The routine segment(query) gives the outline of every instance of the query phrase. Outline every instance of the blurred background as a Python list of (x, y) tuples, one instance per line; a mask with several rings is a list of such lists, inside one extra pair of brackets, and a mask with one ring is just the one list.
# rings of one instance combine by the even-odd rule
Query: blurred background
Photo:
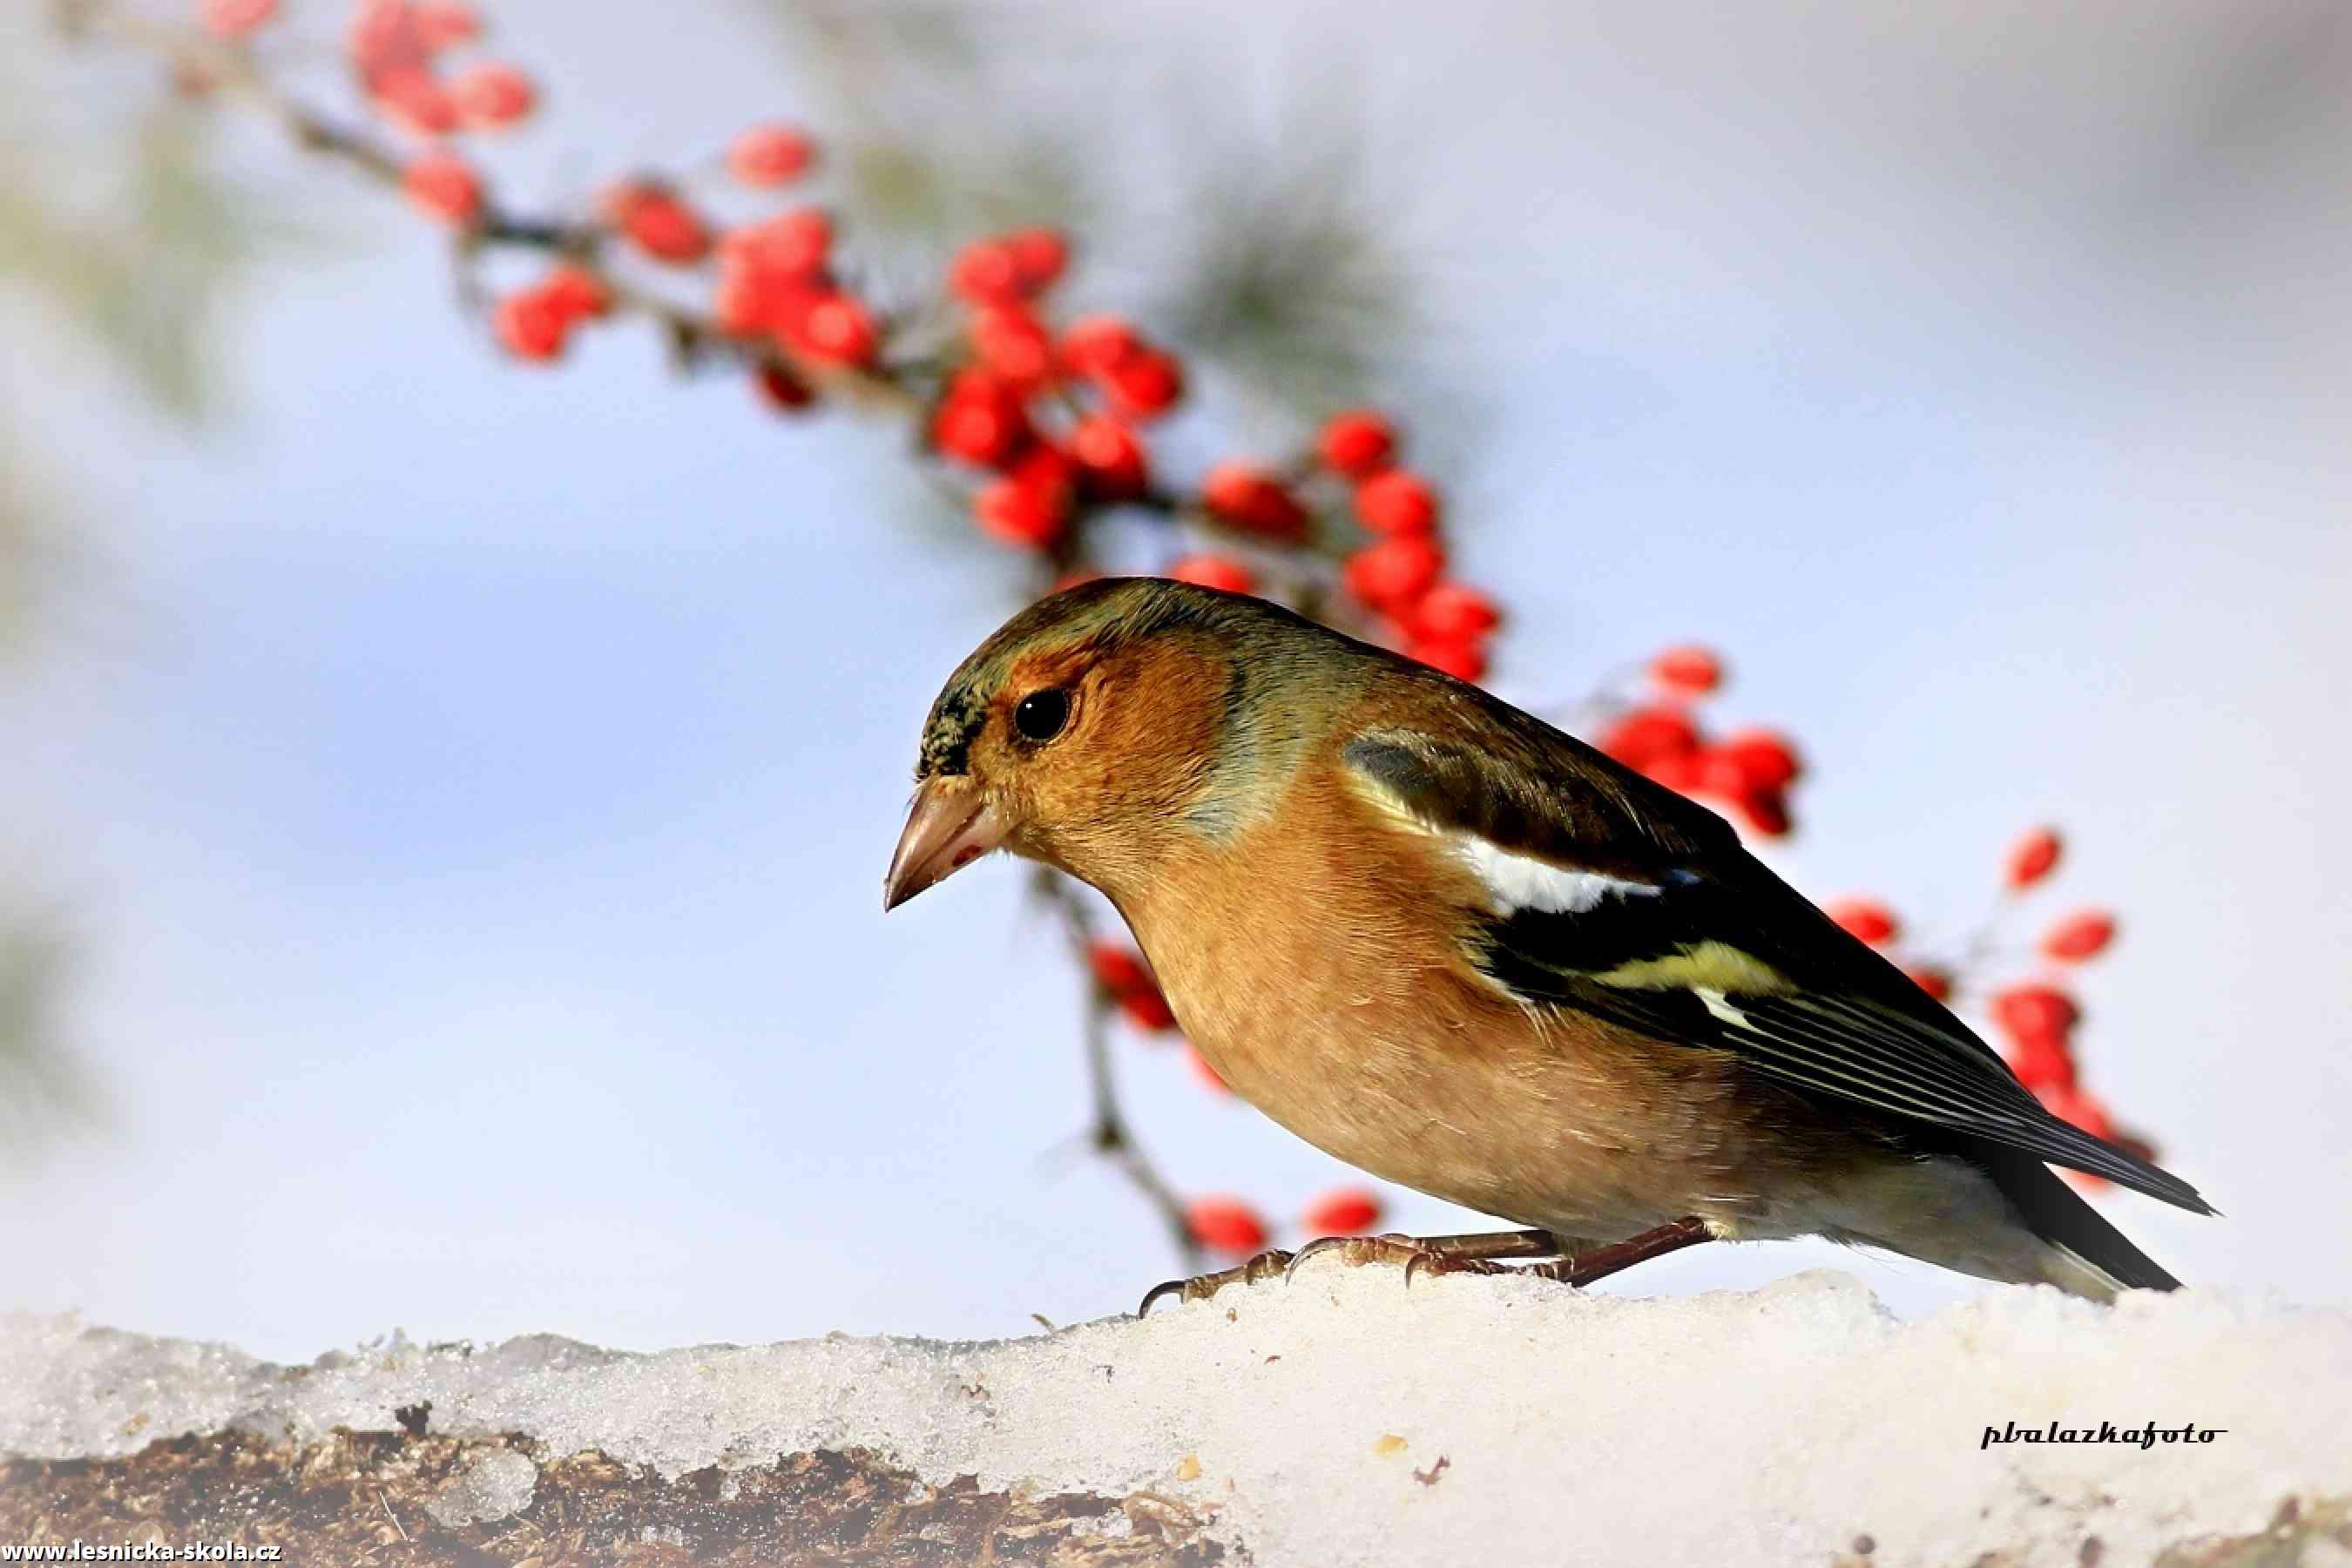
[[(679, 381), (645, 328), (593, 333), (554, 371), (507, 363), (454, 304), (446, 239), (371, 188), (223, 107), (177, 104), (152, 58), (59, 41), (35, 6), (0, 19), (0, 1302), (300, 1358), (395, 1327), (433, 1340), (548, 1331), (631, 1348), (849, 1331), (988, 1336), (1123, 1310), (1176, 1260), (1133, 1193), (1066, 1143), (1086, 1123), (1076, 977), (1013, 865), (991, 863), (884, 921), (877, 900), (923, 711), (948, 669), (1017, 603), (1024, 579), (908, 461), (905, 431), (841, 413), (780, 422), (731, 378)], [(1813, 764), (1781, 868), (1815, 896), (1876, 892), (1932, 932), (1976, 920), (2016, 830), (2049, 819), (2071, 833), (2061, 898), (2119, 910), (2124, 942), (2083, 981), (2094, 1081), (2229, 1217), (2206, 1222), (2123, 1194), (2107, 1211), (2184, 1279), (2315, 1301), (2352, 1297), (2352, 1258), (2335, 1238), (2352, 1144), (2352, 844), (2343, 663), (2352, 649), (2352, 13), (2332, 0), (1859, 5), (674, 4), (658, 10), (499, 0), (493, 47), (540, 79), (544, 111), (488, 157), (516, 205), (562, 207), (615, 173), (709, 158), (751, 120), (796, 119), (823, 138), (848, 241), (882, 297), (919, 298), (956, 242), (1012, 221), (1066, 222), (1083, 243), (1071, 305), (1126, 310), (1211, 372), (1176, 451), (1279, 450), (1340, 403), (1392, 407), (1450, 500), (1463, 574), (1500, 589), (1513, 616), (1495, 685), (1523, 703), (1560, 705), (1631, 657), (1697, 637), (1733, 662), (1722, 714), (1789, 727)], [(1199, 1090), (1171, 1048), (1120, 1040), (1138, 1135), (1183, 1191), (1236, 1191), (1280, 1215), (1345, 1173), (1239, 1104)], [(1916, 1264), (1788, 1244), (1685, 1252), (1603, 1287), (1634, 1294), (1755, 1283), (1822, 1263), (1853, 1268), (1906, 1314), (1981, 1288)], [(292, 0), (265, 59), (330, 81), (341, 6)], [(1398, 1194), (1393, 1224), (1447, 1232), (1471, 1217)]]

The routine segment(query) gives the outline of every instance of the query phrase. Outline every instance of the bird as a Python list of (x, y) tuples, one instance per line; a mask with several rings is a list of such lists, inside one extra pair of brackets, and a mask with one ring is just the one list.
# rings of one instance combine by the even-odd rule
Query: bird
[(2053, 1172), (2063, 1165), (2203, 1215), (2216, 1212), (2188, 1182), (2052, 1114), (1966, 1024), (1752, 856), (1726, 820), (1480, 688), (1258, 598), (1158, 578), (1102, 578), (1038, 599), (986, 639), (949, 678), (925, 718), (909, 814), (884, 882), (886, 912), (998, 848), (1063, 871), (1099, 890), (1129, 928), (1189, 1039), (1232, 1089), (1291, 1132), (1360, 1170), (1521, 1227), (1461, 1237), (1334, 1238), (1160, 1288), (1193, 1299), (1328, 1250), (1440, 1272), (1538, 1272), (1578, 1285), (1683, 1246), (1811, 1237), (1900, 1254), (1990, 1281), (2046, 1285), (2091, 1300), (2179, 1285)]

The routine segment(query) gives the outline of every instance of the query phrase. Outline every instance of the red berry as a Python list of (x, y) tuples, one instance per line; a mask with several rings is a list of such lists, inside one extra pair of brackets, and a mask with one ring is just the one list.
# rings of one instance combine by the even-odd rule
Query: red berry
[(1385, 417), (1371, 410), (1359, 409), (1340, 413), (1324, 424), (1317, 447), (1323, 464), (1342, 474), (1363, 479), (1391, 462), (1395, 447), (1394, 431)]
[(1114, 410), (1136, 421), (1147, 421), (1171, 407), (1181, 396), (1184, 382), (1180, 365), (1171, 355), (1147, 348), (1118, 362), (1099, 374), (1098, 380)]
[(1434, 530), (1440, 515), (1436, 495), (1423, 479), (1402, 468), (1390, 468), (1364, 479), (1355, 489), (1354, 507), (1364, 527), (1373, 532), (1393, 537), (1423, 534)]
[(651, 258), (682, 265), (697, 263), (707, 254), (710, 244), (709, 232), (702, 221), (688, 206), (665, 195), (656, 195), (635, 205), (623, 226), (629, 239)]
[(2078, 962), (2095, 956), (2110, 944), (2117, 929), (2114, 917), (2101, 910), (2084, 910), (2062, 920), (2044, 935), (2041, 946), (2047, 957), (2064, 962)]
[(1661, 754), (1639, 765), (1639, 771), (1655, 782), (1685, 795), (1696, 795), (1705, 788), (1711, 753), (1702, 752)]
[(1949, 1002), (1955, 989), (1953, 978), (1949, 972), (1938, 966), (1920, 964), (1906, 968), (1905, 973), (1927, 994), (1939, 1003)]
[(1646, 770), (1654, 763), (1666, 758), (1696, 756), (1702, 739), (1689, 718), (1678, 709), (1664, 707), (1641, 707), (1627, 710), (1599, 738), (1598, 748), (1614, 760), (1634, 768)]
[(1059, 540), (1067, 525), (1071, 508), (1070, 468), (1067, 459), (1055, 448), (1040, 443), (1031, 447), (1006, 476), (982, 489), (975, 500), (975, 512), (984, 531), (1005, 542), (1031, 548), (1048, 548)]
[(862, 366), (871, 363), (879, 347), (879, 330), (865, 306), (848, 294), (835, 293), (815, 298), (808, 306), (792, 335), (807, 354), (843, 365)]
[(2013, 1041), (2065, 1040), (2080, 1020), (2079, 1007), (2069, 995), (2053, 986), (2029, 984), (2010, 987), (1992, 997), (1991, 1009), (1994, 1021)]
[(526, 289), (500, 298), (492, 310), (492, 325), (495, 335), (509, 353), (520, 359), (535, 362), (551, 362), (562, 353), (572, 319), (559, 300), (543, 287)]
[(1650, 678), (1663, 689), (1682, 696), (1700, 696), (1715, 690), (1721, 683), (1723, 669), (1717, 655), (1703, 647), (1689, 645), (1668, 648), (1654, 658), (1649, 666)]
[(1129, 323), (1117, 316), (1098, 315), (1082, 319), (1066, 330), (1057, 347), (1061, 359), (1073, 372), (1095, 377), (1144, 351), (1142, 342)]
[(654, 258), (677, 265), (698, 262), (711, 248), (710, 230), (692, 209), (666, 189), (656, 184), (638, 183), (621, 185), (607, 193), (602, 205), (606, 216), (639, 248)]
[(478, 16), (471, 6), (450, 0), (423, 0), (410, 8), (416, 32), (427, 48), (437, 50), (476, 41), (483, 29)]
[(949, 289), (960, 298), (976, 304), (1005, 302), (1018, 299), (1021, 289), (1019, 263), (1013, 247), (1001, 239), (988, 238), (967, 245), (951, 259), (949, 271)]
[(1408, 639), (1403, 651), (1407, 657), (1465, 681), (1475, 682), (1483, 679), (1487, 668), (1486, 655), (1475, 643), (1452, 639), (1414, 637)]
[(1067, 452), (1044, 440), (1032, 445), (1014, 463), (1011, 474), (1023, 482), (1056, 494), (1066, 510), (1073, 500), (1076, 473), (1075, 466)]
[(602, 317), (609, 312), (613, 302), (610, 289), (598, 275), (577, 263), (560, 263), (548, 272), (539, 286), (568, 318), (574, 320)]
[(1046, 227), (1034, 227), (1008, 233), (1002, 241), (1011, 254), (1018, 287), (1024, 295), (1035, 295), (1056, 281), (1066, 268), (1069, 254), (1066, 239), (1059, 231)]
[(794, 320), (804, 310), (809, 290), (795, 285), (779, 283), (771, 277), (733, 269), (724, 269), (712, 298), (712, 321), (719, 331), (737, 337), (751, 337), (778, 331), (785, 321)]
[(975, 499), (975, 514), (983, 531), (1003, 542), (1030, 548), (1045, 549), (1058, 541), (1066, 522), (1066, 513), (1053, 505), (1050, 498), (1009, 478), (997, 479), (983, 487)]
[(1784, 737), (1769, 731), (1751, 729), (1732, 733), (1722, 741), (1716, 750), (1738, 770), (1751, 790), (1781, 790), (1797, 781), (1802, 767), (1791, 744)]
[(1774, 786), (1758, 784), (1742, 764), (1739, 758), (1718, 746), (1703, 750), (1699, 756), (1699, 789), (1727, 801), (1737, 801), (1757, 794), (1778, 793)]
[(2069, 1046), (2063, 1038), (2052, 1037), (2013, 1040), (2002, 1056), (2021, 1083), (2038, 1092), (2049, 1089), (2072, 1089), (2076, 1081), (2076, 1068)]
[(490, 62), (474, 65), (453, 83), (449, 92), (458, 114), (467, 124), (479, 128), (497, 128), (512, 124), (529, 113), (536, 102), (536, 89), (530, 79), (520, 70), (508, 64)]
[(1141, 494), (1148, 486), (1148, 458), (1141, 438), (1126, 424), (1110, 416), (1093, 416), (1080, 421), (1067, 437), (1070, 453), (1089, 494), (1102, 500), (1128, 500)]
[(2043, 879), (2055, 868), (2062, 852), (2062, 841), (2054, 829), (2037, 827), (2023, 835), (2011, 847), (2008, 856), (2005, 871), (2007, 884), (2012, 889), (2021, 889)]
[(1263, 1249), (1269, 1233), (1255, 1210), (1239, 1199), (1226, 1196), (1208, 1196), (1195, 1199), (1186, 1207), (1186, 1225), (1195, 1241), (1213, 1251), (1238, 1257), (1251, 1255)]
[(347, 51), (353, 66), (366, 79), (379, 71), (399, 64), (423, 65), (429, 54), (407, 0), (362, 0), (353, 11), (347, 37)]
[(274, 18), (278, 9), (278, 0), (203, 0), (200, 12), (201, 24), (208, 31), (221, 37), (236, 37), (255, 30)]
[(417, 133), (429, 136), (446, 135), (459, 125), (458, 108), (448, 91), (424, 65), (397, 65), (371, 73), (368, 83), (371, 97), (378, 111)]
[(730, 146), (725, 159), (731, 176), (747, 184), (767, 188), (787, 184), (807, 172), (815, 160), (815, 146), (809, 137), (794, 127), (773, 123), (751, 126), (739, 133)]
[(1020, 397), (1005, 382), (985, 370), (971, 368), (957, 373), (935, 413), (931, 428), (932, 445), (944, 454), (984, 467), (998, 467), (1007, 462), (1029, 444), (1033, 432)]
[(794, 412), (806, 408), (815, 401), (815, 391), (783, 364), (767, 360), (759, 366), (754, 384), (764, 402), (781, 412)]
[(1893, 912), (1884, 904), (1873, 900), (1853, 899), (1829, 905), (1826, 911), (1836, 923), (1863, 942), (1874, 946), (1889, 942), (1898, 934), (1899, 925)]
[(1089, 965), (1098, 984), (1115, 996), (1145, 987), (1156, 987), (1156, 981), (1139, 952), (1123, 943), (1112, 939), (1097, 939), (1089, 945), (1087, 955)]
[(976, 241), (961, 249), (950, 264), (949, 281), (950, 291), (971, 303), (1006, 303), (1035, 294), (1058, 279), (1067, 262), (1067, 245), (1059, 232), (1046, 228), (1030, 228)]
[(1054, 345), (1045, 328), (1024, 304), (982, 307), (973, 316), (969, 333), (976, 355), (992, 371), (1022, 387), (1039, 387), (1052, 379), (1055, 367)]
[(1247, 594), (1255, 591), (1255, 576), (1246, 566), (1227, 557), (1203, 553), (1191, 555), (1180, 560), (1169, 569), (1167, 575), (1173, 580), (1232, 593)]
[(1089, 963), (1098, 983), (1136, 1026), (1152, 1033), (1174, 1029), (1176, 1019), (1155, 979), (1139, 954), (1116, 941), (1105, 939), (1091, 943), (1088, 952)]
[(1428, 537), (1409, 535), (1383, 539), (1350, 555), (1342, 574), (1349, 591), (1367, 605), (1398, 613), (1407, 609), (1437, 581), (1444, 567), (1444, 551)]
[(1312, 1236), (1344, 1236), (1363, 1234), (1373, 1230), (1382, 1218), (1383, 1206), (1378, 1195), (1363, 1187), (1342, 1187), (1324, 1193), (1310, 1202), (1302, 1215), (1302, 1228)]
[(810, 281), (822, 273), (829, 261), (833, 237), (830, 217), (822, 208), (801, 206), (729, 232), (719, 243), (721, 266), (745, 274)]
[(1177, 1026), (1177, 1020), (1163, 994), (1154, 984), (1125, 993), (1117, 997), (1118, 1005), (1132, 1024), (1144, 1031), (1156, 1033), (1173, 1030)]
[(1278, 538), (1296, 539), (1306, 534), (1308, 516), (1285, 486), (1260, 468), (1236, 460), (1215, 464), (1202, 482), (1202, 501), (1212, 514), (1234, 528)]
[(432, 151), (419, 155), (407, 165), (403, 174), (403, 188), (410, 202), (429, 215), (457, 226), (470, 225), (478, 216), (482, 205), (482, 190), (478, 177), (467, 164), (449, 153)]
[(1731, 801), (1749, 829), (1759, 836), (1775, 837), (1787, 834), (1793, 824), (1784, 796), (1778, 791), (1763, 790), (1750, 792)]
[(1457, 583), (1441, 582), (1432, 587), (1412, 608), (1410, 629), (1418, 637), (1474, 643), (1490, 634), (1499, 623), (1499, 613), (1490, 599), (1478, 590)]

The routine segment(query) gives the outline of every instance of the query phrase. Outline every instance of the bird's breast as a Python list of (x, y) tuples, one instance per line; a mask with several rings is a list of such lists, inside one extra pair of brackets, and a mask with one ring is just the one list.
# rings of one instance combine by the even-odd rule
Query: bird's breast
[(1295, 1133), (1352, 1164), (1396, 1183), (1524, 1223), (1631, 1233), (1690, 1210), (1670, 1206), (1696, 1189), (1736, 1187), (1719, 1168), (1725, 1132), (1736, 1121), (1719, 1069), (1696, 1053), (1664, 1050), (1577, 1014), (1538, 1017), (1476, 973), (1456, 933), (1474, 887), (1441, 847), (1360, 834), (1317, 840), (1268, 830), (1223, 853), (1245, 855), (1250, 875), (1210, 855), (1167, 864), (1150, 885), (1118, 900), (1189, 1037), (1234, 1091)]

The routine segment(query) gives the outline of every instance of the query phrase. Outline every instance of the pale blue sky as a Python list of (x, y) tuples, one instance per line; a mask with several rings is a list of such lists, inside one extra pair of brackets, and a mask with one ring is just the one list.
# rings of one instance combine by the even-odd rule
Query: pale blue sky
[[(548, 1330), (633, 1347), (853, 1331), (988, 1334), (1122, 1310), (1171, 1264), (1163, 1240), (1108, 1172), (1043, 1156), (1082, 1121), (1073, 976), (993, 862), (883, 921), (877, 899), (920, 716), (944, 672), (1011, 607), (1012, 572), (981, 542), (923, 518), (895, 435), (839, 416), (781, 426), (730, 383), (675, 384), (641, 332), (603, 333), (553, 374), (501, 365), (455, 316), (434, 237), (341, 181), (236, 145), (255, 188), (356, 241), (274, 267), (226, 322), (240, 413), (216, 439), (172, 437), (69, 364), (47, 407), (57, 458), (107, 510), (42, 666), (9, 697), (8, 864), (74, 914), (84, 956), (70, 1020), (111, 1101), (109, 1124), (4, 1179), (1, 1306), (80, 1307), (98, 1321), (300, 1356), (393, 1327), (434, 1339)], [(2066, 896), (2118, 907), (2126, 940), (2084, 983), (2094, 1082), (2230, 1215), (2202, 1222), (2122, 1196), (2116, 1216), (2183, 1278), (2341, 1300), (2352, 1262), (2297, 1232), (2340, 1211), (2347, 1175), (2347, 634), (2352, 95), (2296, 90), (2352, 59), (2324, 6), (1910, 7), (1908, 20), (1822, 7), (1457, 7), (1136, 8), (1099, 59), (1102, 133), (1151, 170), (1180, 157), (1205, 104), (1269, 120), (1307, 66), (1359, 92), (1375, 184), (1431, 287), (1429, 377), (1467, 389), (1482, 422), (1446, 468), (1466, 571), (1507, 589), (1507, 696), (1557, 702), (1664, 641), (1703, 636), (1736, 667), (1726, 718), (1787, 723), (1817, 764), (1784, 869), (1812, 892), (1878, 891), (1929, 924), (1970, 918), (2013, 831), (2049, 817), (2073, 833)], [(514, 0), (499, 43), (551, 80), (555, 121), (509, 155), (541, 176), (712, 146), (738, 122), (811, 100), (765, 36), (724, 7), (685, 12), (656, 38), (548, 0)], [(1141, 1133), (1180, 1182), (1288, 1206), (1339, 1171), (1245, 1109), (1200, 1095), (1168, 1052), (1123, 1049)], [(1684, 1254), (1612, 1285), (1633, 1292), (1762, 1280), (1836, 1256), (1791, 1245)], [(1856, 1259), (1864, 1279), (1907, 1310), (1977, 1289), (1916, 1264)], [(20, 367), (62, 343), (12, 306)], [(1400, 1220), (1453, 1230), (1465, 1217), (1408, 1197)], [(1101, 297), (1149, 257), (1098, 256)]]

